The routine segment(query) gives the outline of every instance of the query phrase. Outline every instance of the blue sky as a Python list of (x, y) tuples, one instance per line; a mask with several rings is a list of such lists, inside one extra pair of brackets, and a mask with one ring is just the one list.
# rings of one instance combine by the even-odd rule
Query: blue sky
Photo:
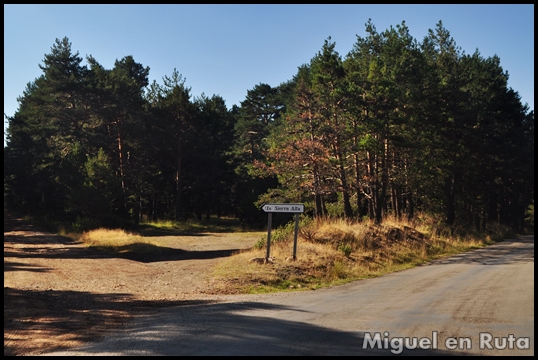
[(107, 69), (112, 69), (115, 60), (131, 54), (135, 61), (150, 67), (150, 83), (153, 79), (162, 84), (163, 75), (171, 75), (175, 67), (184, 78), (194, 97), (204, 94), (208, 96), (221, 95), (229, 109), (244, 100), (248, 90), (260, 83), (276, 86), (292, 78), (300, 65), (307, 63), (322, 47), (329, 35), (336, 44), (336, 49), (343, 58), (352, 48), (357, 36), (365, 37), (365, 24), (370, 17), (379, 33), (405, 20), (411, 35), (420, 42), (440, 20), (462, 50), (469, 54), (478, 49), (483, 57), (500, 56), (502, 68), (510, 74), (509, 85), (520, 94), (522, 100), (534, 111), (534, 4), (496, 5), (453, 4), (441, 5), (337, 5), (252, 4), (248, 5), (217, 5), (213, 4), (191, 5), (66, 5), (4, 4), (4, 114), (11, 117), (18, 109), (17, 97), (21, 96), (26, 84), (42, 74), (38, 66), (54, 44), (56, 38), (69, 37), (74, 52), (78, 51), (83, 58), (90, 54)]

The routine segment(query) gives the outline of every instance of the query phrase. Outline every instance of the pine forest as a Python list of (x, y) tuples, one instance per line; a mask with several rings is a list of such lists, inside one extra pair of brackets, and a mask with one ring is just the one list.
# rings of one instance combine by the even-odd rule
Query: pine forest
[(218, 95), (193, 97), (184, 75), (175, 69), (160, 82), (148, 83), (150, 68), (129, 56), (116, 60), (112, 69), (105, 68), (92, 55), (83, 60), (67, 38), (57, 39), (39, 66), (43, 74), (29, 83), (18, 100), (19, 108), (13, 116), (7, 116), (8, 126), (4, 151), (4, 206), (26, 213), (41, 214), (73, 224), (79, 231), (99, 227), (119, 227), (150, 220), (225, 217), (237, 218), (246, 226), (263, 226), (267, 217), (260, 207), (265, 203), (305, 203), (305, 214), (314, 217), (337, 217), (359, 222), (368, 219), (380, 224), (388, 215), (411, 220), (418, 212), (430, 214), (449, 226), (462, 225), (479, 230), (494, 222), (522, 230), (526, 209), (534, 202), (534, 113), (508, 85), (508, 75), (497, 56), (483, 58), (477, 49), (472, 55), (464, 53), (440, 22), (420, 42), (411, 36), (404, 22), (379, 33), (369, 20), (365, 37), (358, 37), (350, 52), (344, 56), (335, 51), (335, 44), (329, 36), (307, 64), (299, 64), (293, 78), (275, 87), (262, 83), (253, 86), (239, 106), (228, 108), (224, 99)]

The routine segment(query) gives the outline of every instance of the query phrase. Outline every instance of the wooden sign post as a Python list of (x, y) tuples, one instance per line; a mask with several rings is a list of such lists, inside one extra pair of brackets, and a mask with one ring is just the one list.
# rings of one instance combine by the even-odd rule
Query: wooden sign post
[(272, 217), (272, 213), (276, 212), (287, 213), (294, 213), (295, 215), (294, 245), (293, 248), (293, 260), (296, 260), (297, 243), (298, 229), (298, 224), (299, 214), (304, 212), (304, 204), (266, 204), (261, 208), (268, 213), (268, 228), (267, 243), (266, 262), (268, 262), (270, 257), (270, 245), (271, 235)]

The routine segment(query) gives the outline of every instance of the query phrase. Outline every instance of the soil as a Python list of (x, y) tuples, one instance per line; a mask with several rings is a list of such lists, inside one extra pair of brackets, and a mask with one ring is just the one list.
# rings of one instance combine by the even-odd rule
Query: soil
[(145, 252), (128, 252), (121, 254), (96, 250), (75, 242), (68, 238), (44, 231), (4, 212), (4, 355), (32, 355), (77, 346), (89, 341), (97, 340), (135, 316), (143, 316), (163, 307), (218, 301), (219, 297), (214, 288), (209, 276), (211, 270), (218, 261), (238, 251), (252, 247), (259, 238), (261, 233), (224, 233), (172, 234), (155, 230), (148, 235), (157, 237), (164, 246)]

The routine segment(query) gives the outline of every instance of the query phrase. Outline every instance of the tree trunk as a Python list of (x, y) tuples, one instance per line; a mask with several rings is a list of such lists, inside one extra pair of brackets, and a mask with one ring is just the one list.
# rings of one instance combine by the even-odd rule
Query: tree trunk
[(454, 176), (452, 175), (445, 178), (445, 188), (446, 210), (446, 223), (451, 226), (455, 223), (455, 206), (454, 183)]
[(380, 224), (383, 216), (382, 211), (385, 206), (385, 199), (387, 190), (388, 174), (388, 158), (387, 160), (388, 154), (388, 141), (386, 138), (384, 141), (384, 151), (383, 158), (381, 162), (382, 175), (381, 176), (381, 191), (376, 194), (378, 194), (377, 199), (377, 203), (375, 215), (375, 223)]
[(124, 165), (123, 144), (124, 140), (122, 135), (121, 125), (122, 121), (120, 117), (117, 122), (118, 132), (118, 147), (119, 165), (121, 184), (122, 191), (123, 193), (123, 199), (124, 211), (128, 211), (126, 195), (125, 181), (124, 170)]
[(315, 212), (314, 216), (318, 218), (321, 218), (323, 215), (323, 209), (321, 195), (318, 193), (316, 193), (315, 196)]
[(367, 171), (369, 178), (369, 188), (370, 194), (368, 210), (370, 219), (375, 219), (376, 210), (378, 206), (377, 199), (378, 201), (377, 181), (377, 177), (375, 169), (375, 161), (374, 157), (369, 150), (367, 154), (368, 158), (367, 167)]
[(175, 216), (176, 220), (180, 220), (181, 214), (181, 139), (178, 135), (177, 142), (177, 159), (175, 179), (176, 185), (176, 203)]

